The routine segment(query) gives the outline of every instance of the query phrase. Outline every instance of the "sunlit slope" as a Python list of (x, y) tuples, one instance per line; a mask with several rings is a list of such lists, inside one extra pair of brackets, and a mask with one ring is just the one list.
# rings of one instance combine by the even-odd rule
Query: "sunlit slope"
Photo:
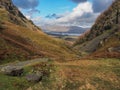
[(69, 59), (75, 56), (73, 51), (69, 49), (69, 48), (65, 43), (65, 42), (58, 39), (55, 39), (45, 34), (36, 26), (32, 23), (32, 21), (26, 19), (22, 14), (11, 2), (11, 0), (3, 0), (1, 1), (0, 2), (0, 61), (7, 60), (5, 61), (15, 60), (19, 60), (35, 58), (43, 57), (47, 57), (64, 60), (65, 58)]

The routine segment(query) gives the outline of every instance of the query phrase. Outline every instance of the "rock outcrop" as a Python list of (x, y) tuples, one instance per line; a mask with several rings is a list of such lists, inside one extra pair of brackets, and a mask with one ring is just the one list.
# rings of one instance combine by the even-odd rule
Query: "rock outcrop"
[(0, 3), (0, 9), (4, 9), (8, 11), (8, 13), (9, 21), (15, 24), (23, 26), (28, 28), (32, 30), (34, 27), (34, 30), (37, 30), (38, 27), (35, 26), (32, 21), (27, 19), (18, 9), (12, 2), (11, 0), (1, 0)]
[(108, 51), (111, 52), (116, 52), (120, 53), (120, 46), (118, 47), (112, 47), (108, 48)]
[(98, 57), (98, 56), (103, 57), (103, 56), (106, 57), (113, 57), (114, 59), (114, 56), (120, 58), (120, 54), (118, 49), (117, 51), (118, 48), (113, 48), (116, 47), (120, 46), (120, 0), (115, 0), (111, 6), (98, 17), (95, 23), (90, 30), (90, 31), (85, 33), (84, 35), (80, 36), (80, 38), (76, 41), (74, 45), (75, 47), (75, 49), (79, 49), (81, 53), (82, 52), (85, 52), (91, 54), (92, 54), (93, 57), (94, 55)]
[(26, 77), (27, 81), (32, 82), (38, 82), (42, 80), (43, 74), (39, 72), (40, 73), (34, 73), (26, 75)]
[(90, 32), (86, 34), (83, 38), (81, 38), (75, 43), (80, 44), (81, 44), (87, 41), (89, 41), (104, 33), (104, 32), (109, 30), (114, 29), (114, 32), (118, 30), (119, 29), (115, 27), (117, 26), (115, 25), (120, 24), (120, 0), (115, 0), (115, 2), (113, 2), (113, 4), (105, 11), (96, 19), (95, 23), (90, 30)]
[(1, 69), (2, 73), (6, 74), (4, 75), (17, 76), (21, 76), (23, 73), (24, 69), (20, 67), (14, 66), (8, 66), (4, 67)]

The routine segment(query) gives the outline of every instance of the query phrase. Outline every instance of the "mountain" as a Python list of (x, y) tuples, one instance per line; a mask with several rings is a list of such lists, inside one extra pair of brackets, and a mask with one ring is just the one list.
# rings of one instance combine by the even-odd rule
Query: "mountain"
[(120, 0), (115, 0), (111, 6), (98, 17), (95, 23), (90, 30), (90, 31), (85, 32), (82, 36), (81, 35), (77, 41), (76, 41), (74, 45), (76, 49), (78, 49), (82, 52), (86, 52), (91, 54), (92, 56), (97, 57), (115, 57), (120, 58)]
[(45, 25), (43, 26), (39, 26), (41, 27), (43, 31), (47, 31), (56, 32), (63, 32), (68, 31), (68, 27), (66, 26), (54, 25)]
[(49, 25), (45, 27), (45, 26), (42, 27), (43, 31), (49, 33), (47, 34), (52, 33), (66, 33), (70, 34), (68, 33), (73, 34), (81, 34), (85, 32), (87, 30), (89, 30), (89, 28), (84, 28), (76, 26), (59, 26), (53, 25), (55, 26)]
[(68, 58), (68, 59), (75, 56), (76, 55), (72, 52), (74, 51), (70, 49), (64, 41), (57, 39), (51, 37), (42, 32), (42, 30), (35, 25), (34, 25), (32, 21), (27, 19), (18, 9), (16, 6), (14, 6), (11, 0), (0, 0), (0, 62), (5, 62), (10, 61), (31, 59), (33, 58), (46, 57), (62, 60), (64, 60), (64, 58)]
[(67, 32), (66, 30), (66, 33), (72, 33), (81, 34), (90, 29), (88, 28), (84, 28), (76, 26), (70, 26)]

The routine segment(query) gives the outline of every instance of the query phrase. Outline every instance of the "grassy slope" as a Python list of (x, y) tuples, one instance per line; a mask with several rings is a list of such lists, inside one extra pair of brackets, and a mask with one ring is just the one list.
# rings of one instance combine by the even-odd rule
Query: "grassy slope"
[(9, 16), (9, 12), (8, 12), (4, 9), (0, 9), (0, 20), (2, 29), (1, 27), (0, 32), (0, 59), (3, 60), (9, 61), (10, 60), (17, 60), (34, 58), (41, 57), (50, 57), (52, 58), (64, 60), (66, 58), (70, 59), (71, 58), (75, 56), (74, 52), (66, 45), (64, 41), (57, 39), (51, 37), (43, 33), (40, 29), (36, 29), (36, 27), (32, 26), (31, 25), (29, 21), (27, 24), (31, 26), (28, 27), (32, 27), (33, 28), (32, 30), (27, 27), (26, 27), (12, 23), (11, 22), (8, 17)]

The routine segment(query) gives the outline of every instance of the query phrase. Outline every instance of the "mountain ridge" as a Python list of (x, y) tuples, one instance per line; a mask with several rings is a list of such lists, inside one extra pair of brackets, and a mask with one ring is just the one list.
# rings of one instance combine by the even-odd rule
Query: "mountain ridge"
[[(120, 0), (115, 0), (111, 6), (104, 12), (98, 17), (95, 23), (90, 30), (91, 31), (88, 31), (81, 36), (79, 38), (75, 43), (74, 46), (81, 51), (91, 54), (96, 57), (115, 57), (120, 58), (120, 54), (119, 51), (116, 50), (115, 52), (114, 49), (111, 53), (109, 50), (110, 48), (114, 48), (115, 49), (116, 47), (120, 47), (120, 40), (119, 42), (120, 34)], [(115, 43), (112, 43), (113, 42)]]

